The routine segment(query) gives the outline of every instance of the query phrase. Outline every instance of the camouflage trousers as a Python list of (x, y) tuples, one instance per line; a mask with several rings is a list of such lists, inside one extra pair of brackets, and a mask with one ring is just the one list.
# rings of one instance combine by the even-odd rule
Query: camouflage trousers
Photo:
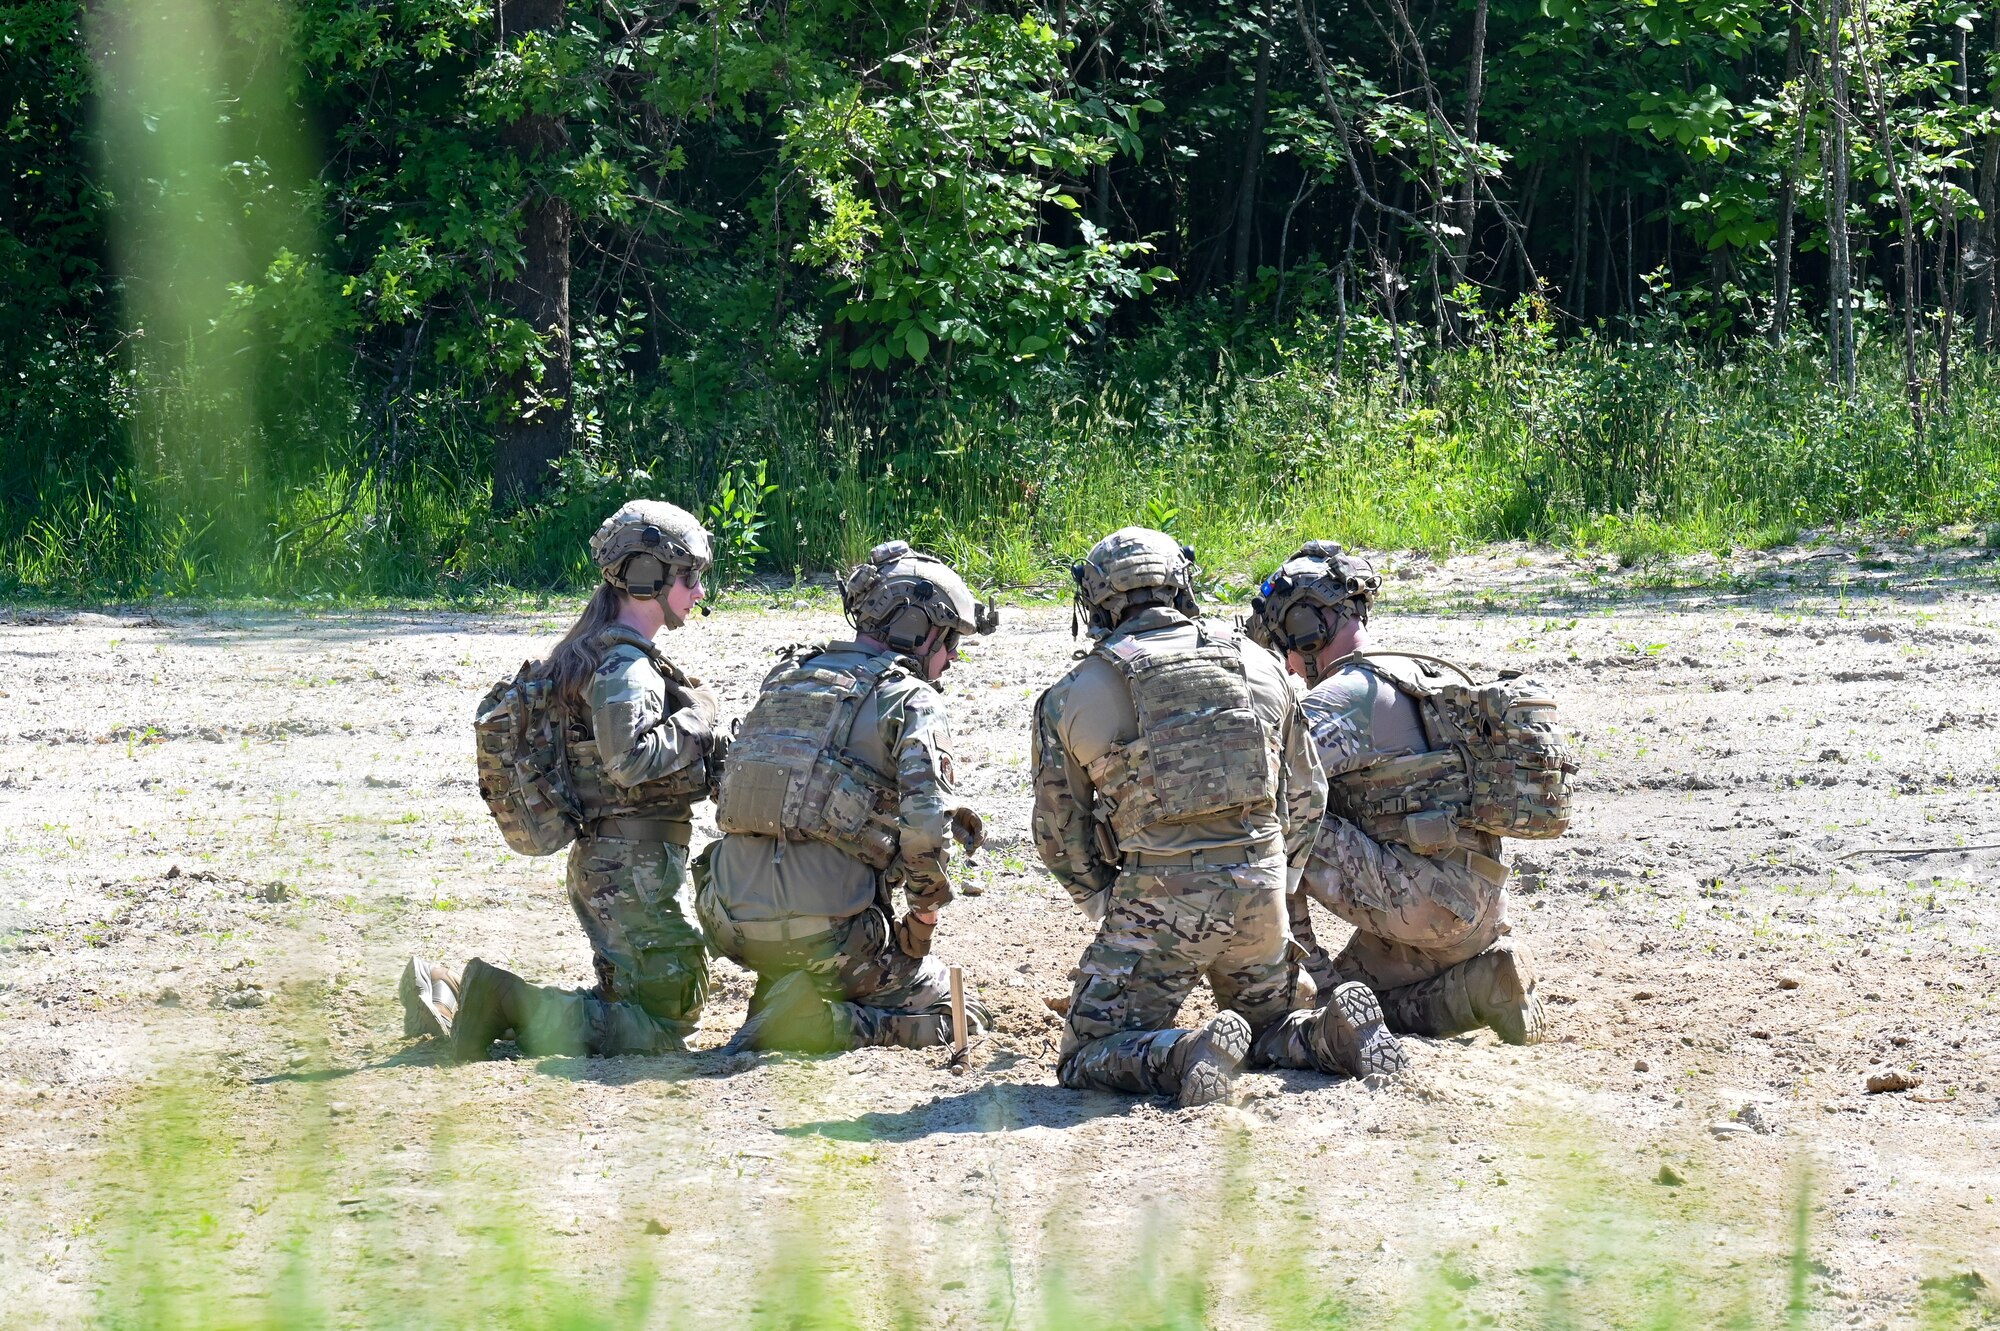
[(1173, 1025), (1181, 1005), (1204, 976), (1211, 985), (1219, 1008), (1240, 1012), (1258, 1032), (1293, 1006), (1294, 986), (1286, 922), (1283, 861), (1197, 869), (1127, 870), (1114, 882), (1105, 917), (1078, 967), (1058, 1067), (1059, 1081), (1070, 1088), (1161, 1094), (1173, 1091), (1158, 1080), (1169, 1048), (1188, 1032)]
[(750, 937), (758, 929), (733, 922), (702, 865), (696, 868), (696, 910), (711, 949), (758, 976), (749, 1003), (749, 1016), (760, 1011), (772, 986), (792, 972), (808, 971), (821, 995), (829, 1000), (836, 1023), (855, 1046), (880, 1043), (892, 1017), (950, 1010), (949, 967), (935, 957), (911, 958), (893, 941), (886, 909), (879, 902), (860, 913), (796, 937)]
[[(1396, 843), (1374, 841), (1348, 820), (1331, 815), (1323, 820), (1297, 891), (1288, 904), (1293, 935), (1305, 952), (1303, 965), (1323, 994), (1342, 981), (1360, 981), (1382, 993), (1428, 979), (1487, 950), (1506, 931), (1505, 868), (1496, 860), (1459, 851), (1446, 856), (1424, 857)], [(1316, 939), (1306, 902), (1308, 895), (1356, 930), (1338, 956), (1330, 956)]]
[(587, 990), (539, 988), (534, 996), (536, 1044), (606, 1056), (678, 1051), (698, 1020), (709, 987), (706, 957), (700, 934), (683, 917), (676, 897), (687, 876), (687, 849), (665, 842), (579, 837), (568, 854), (567, 881), (569, 900), (590, 942), (598, 984)]

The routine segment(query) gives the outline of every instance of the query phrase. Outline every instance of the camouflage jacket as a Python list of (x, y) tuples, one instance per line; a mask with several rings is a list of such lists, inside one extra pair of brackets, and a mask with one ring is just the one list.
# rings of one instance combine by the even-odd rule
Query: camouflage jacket
[[(1035, 788), (1032, 823), (1039, 853), (1052, 873), (1079, 903), (1113, 882), (1126, 855), (1134, 851), (1168, 855), (1252, 845), (1264, 837), (1282, 836), (1287, 859), (1295, 871), (1303, 864), (1324, 809), (1327, 787), (1294, 688), (1272, 655), (1247, 642), (1238, 641), (1253, 705), (1261, 722), (1277, 735), (1278, 787), (1273, 826), (1267, 831), (1233, 820), (1156, 825), (1125, 841), (1113, 837), (1102, 813), (1088, 767), (1114, 746), (1127, 745), (1139, 737), (1138, 720), (1125, 679), (1115, 666), (1093, 653), (1042, 694), (1034, 708), (1032, 765)], [(1198, 639), (1193, 622), (1168, 607), (1154, 607), (1140, 612), (1107, 637), (1107, 646), (1132, 637), (1163, 648), (1192, 647)]]
[[(1375, 840), (1350, 820), (1329, 812), (1300, 884), (1308, 894), (1336, 912), (1349, 904), (1390, 911), (1409, 896), (1414, 885), (1470, 923), (1486, 909), (1491, 890), (1476, 882), (1467, 862), (1472, 855), (1483, 856), (1488, 875), (1500, 873), (1501, 839), (1462, 829), (1460, 848), (1435, 856), (1421, 856), (1403, 845)], [(1395, 687), (1391, 677), (1363, 662), (1354, 662), (1335, 672), (1306, 695), (1303, 708), (1323, 767), (1337, 782), (1342, 774), (1378, 754), (1428, 751), (1417, 702)]]
[(636, 817), (686, 821), (708, 784), (706, 735), (717, 722), (714, 695), (668, 662), (653, 643), (624, 625), (614, 625), (595, 636), (601, 659), (586, 691), (587, 724), (579, 717), (567, 741), (575, 792), (585, 822), (607, 817)]

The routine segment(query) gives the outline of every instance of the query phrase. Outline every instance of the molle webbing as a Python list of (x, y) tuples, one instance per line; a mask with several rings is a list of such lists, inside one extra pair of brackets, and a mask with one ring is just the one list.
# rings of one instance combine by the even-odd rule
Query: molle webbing
[(724, 770), (717, 810), (717, 824), (724, 833), (743, 833), (790, 840), (816, 839), (879, 868), (887, 867), (897, 851), (897, 784), (893, 775), (877, 771), (852, 753), (850, 743), (864, 703), (891, 674), (905, 668), (903, 658), (882, 654), (848, 671), (800, 662), (769, 682), (743, 723)]
[(1350, 818), (1376, 839), (1401, 842), (1420, 850), (1408, 831), (1431, 815), (1447, 816), (1462, 828), (1504, 837), (1544, 839), (1560, 836), (1570, 822), (1574, 773), (1578, 770), (1561, 737), (1555, 702), (1543, 689), (1521, 678), (1482, 684), (1448, 682), (1405, 662), (1363, 658), (1361, 663), (1415, 699), (1431, 751), (1420, 754), (1374, 755), (1346, 770), (1329, 769), (1330, 810)]
[(1195, 647), (1153, 649), (1137, 636), (1113, 640), (1096, 652), (1124, 675), (1137, 717), (1139, 736), (1129, 744), (1112, 748), (1088, 765), (1094, 789), (1110, 809), (1107, 820), (1120, 845), (1151, 826), (1240, 820), (1247, 836), (1275, 832), (1278, 785), (1277, 737), (1256, 714), (1240, 646), (1230, 640), (1213, 641), (1201, 630)]

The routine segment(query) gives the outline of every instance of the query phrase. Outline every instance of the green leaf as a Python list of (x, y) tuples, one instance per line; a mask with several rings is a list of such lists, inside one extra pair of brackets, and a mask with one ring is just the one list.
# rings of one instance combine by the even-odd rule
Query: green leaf
[(906, 343), (909, 354), (916, 363), (922, 364), (928, 356), (929, 348), (929, 338), (920, 327), (912, 327), (907, 334)]

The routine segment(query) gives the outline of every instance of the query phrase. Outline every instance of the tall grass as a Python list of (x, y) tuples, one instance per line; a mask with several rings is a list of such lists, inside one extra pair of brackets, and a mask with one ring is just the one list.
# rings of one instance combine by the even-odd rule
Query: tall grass
[[(880, 1162), (881, 1145), (783, 1129), (792, 1146), (771, 1180), (754, 1178), (720, 1199), (635, 1169), (611, 1236), (568, 1244), (542, 1204), (577, 1159), (525, 1157), (508, 1122), (470, 1102), (422, 1135), (394, 1114), (370, 1137), (357, 1119), (335, 1120), (313, 1088), (259, 1114), (226, 1088), (185, 1079), (156, 1085), (125, 1110), (99, 1169), (94, 1225), (80, 1236), (95, 1253), (93, 1326), (109, 1331), (272, 1331), (335, 1327), (597, 1331), (650, 1327), (855, 1329), (944, 1325), (1053, 1331), (1148, 1331), (1243, 1326), (1437, 1331), (1468, 1326), (1771, 1329), (1815, 1324), (1815, 1194), (1801, 1169), (1788, 1207), (1723, 1209), (1730, 1188), (1692, 1200), (1666, 1188), (1624, 1189), (1573, 1124), (1550, 1134), (1547, 1151), (1570, 1164), (1549, 1189), (1516, 1188), (1507, 1223), (1465, 1248), (1424, 1248), (1436, 1218), (1420, 1214), (1353, 1215), (1343, 1197), (1308, 1195), (1292, 1162), (1239, 1126), (1216, 1119), (1208, 1181), (1175, 1187), (1179, 1203), (1119, 1211), (1085, 1180), (1029, 1233), (1012, 1232), (1002, 1214), (964, 1226), (936, 1219), (937, 1199)], [(1980, 1292), (1931, 1281), (1916, 1320), (1924, 1327), (1971, 1325), (1981, 1314)], [(1007, 1138), (998, 1133), (951, 1148), (985, 1152), (995, 1179), (1007, 1176)], [(441, 1104), (466, 1090), (443, 1068), (414, 1074), (441, 1083), (413, 1090)], [(777, 1081), (808, 1100), (836, 1066)], [(648, 1133), (703, 1133), (682, 1102), (679, 1118)], [(1378, 1224), (1394, 1241), (1358, 1252), (1355, 1233)], [(1368, 1275), (1378, 1292), (1356, 1297), (1355, 1277)], [(782, 1199), (760, 1211), (748, 1194)], [(705, 1154), (726, 1179), (728, 1159)]]
[(1242, 580), (1262, 574), (1303, 537), (1329, 535), (1359, 546), (1445, 552), (1503, 538), (1672, 553), (1784, 542), (1803, 528), (1837, 524), (1915, 528), (2000, 518), (2000, 366), (1976, 354), (1959, 363), (1952, 409), (1920, 440), (1911, 430), (1893, 355), (1871, 355), (1853, 398), (1831, 390), (1816, 346), (1701, 348), (1669, 326), (1561, 340), (1530, 301), (1468, 348), (1387, 355), (1354, 334), (1307, 326), (1249, 360), (1174, 346), (1166, 336), (1111, 349), (1104, 364), (1051, 373), (1019, 401), (933, 401), (865, 412), (781, 394), (715, 410), (699, 429), (673, 424), (653, 398), (618, 416), (622, 427), (567, 459), (552, 497), (525, 513), (491, 516), (479, 448), (440, 410), (438, 433), (400, 442), (392, 456), (369, 439), (286, 447), (286, 466), (267, 465), (261, 489), (194, 513), (157, 501), (186, 491), (129, 468), (106, 480), (53, 482), (0, 520), (0, 594), (60, 597), (232, 594), (431, 597), (503, 587), (565, 589), (587, 578), (582, 539), (613, 505), (643, 494), (704, 508), (731, 467), (762, 460), (776, 488), (764, 503), (763, 552), (735, 562), (780, 574), (838, 567), (888, 535), (906, 535), (946, 553), (984, 584), (1047, 583), (1105, 530), (1150, 517), (1188, 539), (1211, 572)]

